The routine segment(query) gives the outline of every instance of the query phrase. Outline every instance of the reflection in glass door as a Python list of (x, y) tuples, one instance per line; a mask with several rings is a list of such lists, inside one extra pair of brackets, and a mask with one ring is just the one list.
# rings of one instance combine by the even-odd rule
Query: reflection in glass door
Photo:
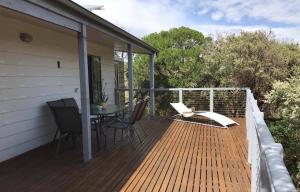
[(89, 55), (88, 58), (88, 62), (89, 80), (89, 84), (90, 102), (92, 104), (99, 104), (102, 93), (102, 86), (101, 67), (101, 58), (97, 56), (91, 55)]

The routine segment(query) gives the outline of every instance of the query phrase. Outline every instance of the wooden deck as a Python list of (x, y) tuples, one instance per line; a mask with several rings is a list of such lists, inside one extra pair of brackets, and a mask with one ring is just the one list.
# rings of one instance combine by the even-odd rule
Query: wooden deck
[(241, 125), (225, 129), (176, 121), (158, 120), (145, 120), (142, 124), (149, 131), (142, 144), (137, 143), (134, 150), (130, 144), (120, 143), (114, 145), (110, 144), (108, 150), (95, 153), (95, 158), (86, 164), (81, 161), (81, 155), (79, 150), (63, 149), (61, 154), (58, 158), (54, 157), (55, 149), (53, 145), (47, 145), (0, 164), (0, 181), (1, 191), (72, 191), (102, 191), (106, 192), (115, 191), (201, 191), (250, 191), (250, 168), (247, 163), (246, 132), (243, 119), (237, 119)]

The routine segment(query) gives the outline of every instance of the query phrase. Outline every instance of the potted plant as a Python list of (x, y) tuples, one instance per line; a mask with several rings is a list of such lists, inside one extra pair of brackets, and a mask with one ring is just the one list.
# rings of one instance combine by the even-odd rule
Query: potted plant
[(109, 98), (106, 94), (103, 88), (101, 95), (100, 96), (100, 102), (99, 100), (100, 106), (102, 106), (103, 109), (105, 109), (107, 105), (107, 102)]

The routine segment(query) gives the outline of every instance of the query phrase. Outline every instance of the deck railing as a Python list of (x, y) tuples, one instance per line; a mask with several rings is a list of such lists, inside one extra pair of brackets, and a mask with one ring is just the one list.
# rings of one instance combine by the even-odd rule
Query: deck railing
[(296, 191), (295, 187), (283, 161), (283, 148), (281, 144), (275, 142), (264, 120), (264, 115), (258, 107), (257, 102), (252, 94), (250, 89), (247, 89), (246, 116), (246, 123), (248, 139), (248, 162), (251, 163), (251, 191), (260, 191), (291, 192)]
[[(160, 88), (155, 90), (155, 107), (156, 115), (161, 115), (165, 116), (174, 114), (174, 110), (172, 110), (169, 103), (174, 102), (182, 102), (188, 106), (195, 107), (199, 111), (213, 111), (228, 116), (240, 116), (245, 117), (246, 121), (248, 148), (248, 163), (251, 164), (251, 192), (262, 191), (270, 191), (281, 192), (285, 191), (292, 192), (296, 190), (294, 185), (283, 161), (283, 149), (281, 144), (275, 142), (264, 120), (264, 115), (259, 109), (256, 101), (250, 89), (246, 88)], [(149, 89), (134, 89), (134, 92), (137, 97), (142, 96), (149, 95)], [(125, 95), (125, 98), (118, 98), (118, 102), (126, 102), (126, 94), (115, 94), (118, 95)], [(116, 92), (127, 92), (129, 89), (117, 89)]]

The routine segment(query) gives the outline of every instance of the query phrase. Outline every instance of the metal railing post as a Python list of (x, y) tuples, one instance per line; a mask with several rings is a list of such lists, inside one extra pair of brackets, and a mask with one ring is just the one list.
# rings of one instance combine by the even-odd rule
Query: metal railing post
[(212, 87), (210, 90), (210, 112), (213, 112), (214, 108), (214, 100), (213, 102), (214, 96), (214, 91)]
[(179, 102), (182, 103), (183, 103), (183, 91), (181, 87), (178, 91), (179, 91)]

